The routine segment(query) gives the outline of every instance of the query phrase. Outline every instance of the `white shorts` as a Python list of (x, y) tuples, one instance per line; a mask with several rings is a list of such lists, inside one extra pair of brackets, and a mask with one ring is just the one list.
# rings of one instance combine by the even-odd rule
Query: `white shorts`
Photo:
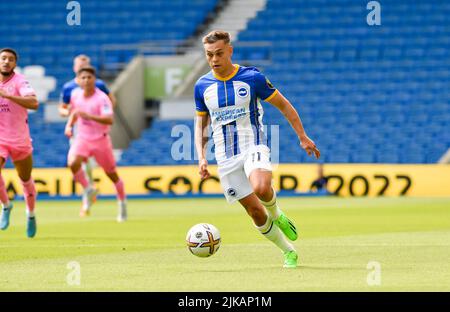
[(258, 145), (252, 147), (247, 151), (227, 160), (227, 161), (218, 165), (218, 172), (223, 190), (228, 203), (233, 203), (253, 193), (253, 189), (248, 178), (254, 169), (263, 169), (268, 171), (272, 171), (270, 159), (270, 149), (265, 145)]

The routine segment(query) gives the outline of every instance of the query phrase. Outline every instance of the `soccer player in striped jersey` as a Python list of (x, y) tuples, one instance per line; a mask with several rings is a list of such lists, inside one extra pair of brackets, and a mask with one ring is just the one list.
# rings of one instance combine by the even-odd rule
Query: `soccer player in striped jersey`
[(35, 92), (23, 75), (14, 72), (18, 58), (16, 52), (12, 49), (8, 48), (0, 49), (0, 201), (2, 205), (2, 211), (0, 219), (0, 229), (5, 231), (8, 227), (10, 222), (10, 214), (13, 206), (8, 197), (5, 183), (1, 175), (1, 171), (8, 157), (11, 157), (22, 184), (27, 214), (27, 236), (31, 238), (35, 236), (37, 230), (34, 210), (36, 199), (36, 192), (34, 182), (31, 175), (33, 166), (32, 155), (33, 148), (28, 123), (28, 109), (37, 110), (39, 104)]
[[(70, 104), (72, 93), (75, 89), (79, 87), (79, 81), (76, 75), (77, 72), (82, 68), (90, 65), (91, 60), (87, 55), (81, 54), (74, 58), (73, 63), (73, 70), (76, 76), (71, 80), (65, 83), (63, 86), (60, 97), (59, 112), (62, 117), (68, 117), (70, 112)], [(103, 80), (99, 79), (96, 79), (95, 86), (103, 92), (108, 96), (114, 108), (115, 107), (116, 99), (110, 91)], [(92, 167), (88, 158), (83, 164), (83, 168), (87, 175), (88, 183), (93, 187), (94, 183), (92, 173)]]
[(220, 180), (227, 201), (231, 203), (237, 201), (245, 208), (259, 231), (281, 249), (284, 255), (284, 267), (293, 268), (297, 267), (298, 256), (292, 244), (287, 241), (286, 237), (294, 242), (298, 236), (295, 226), (280, 209), (277, 204), (275, 192), (272, 187), (272, 171), (270, 159), (270, 150), (267, 143), (262, 124), (263, 108), (259, 101), (261, 99), (277, 107), (289, 122), (299, 138), (301, 147), (310, 155), (314, 154), (317, 159), (321, 155), (315, 144), (307, 135), (297, 112), (290, 102), (280, 93), (260, 71), (253, 67), (245, 67), (233, 64), (231, 59), (233, 50), (229, 33), (222, 31), (212, 31), (202, 39), (207, 60), (212, 70), (197, 81), (194, 90), (197, 115), (195, 133), (196, 148), (199, 156), (199, 172), (203, 180), (210, 176), (205, 150), (208, 137), (206, 131), (210, 121), (212, 127), (215, 152)]

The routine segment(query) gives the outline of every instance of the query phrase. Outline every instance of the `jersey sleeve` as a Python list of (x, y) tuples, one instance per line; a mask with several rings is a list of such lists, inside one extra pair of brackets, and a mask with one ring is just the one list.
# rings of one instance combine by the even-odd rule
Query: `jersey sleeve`
[(67, 105), (71, 104), (71, 95), (72, 89), (67, 87), (68, 86), (64, 86), (61, 92), (60, 97), (60, 101)]
[(102, 104), (100, 108), (100, 115), (103, 116), (112, 116), (113, 114), (113, 109), (112, 104), (110, 100), (107, 96), (104, 96), (102, 100)]
[(21, 80), (18, 87), (18, 91), (21, 96), (35, 96), (36, 94), (35, 90), (32, 87), (28, 81), (24, 79), (25, 80)]
[(69, 96), (68, 100), (70, 100), (66, 103), (63, 99), (63, 101), (66, 105), (70, 105), (69, 108), (71, 111), (75, 109), (76, 109), (77, 105), (76, 104), (76, 100), (75, 102), (76, 97), (74, 96)]
[(264, 101), (269, 101), (276, 95), (278, 91), (272, 84), (265, 75), (264, 75), (258, 71), (256, 71), (254, 76), (255, 86), (256, 96)]
[(102, 80), (97, 80), (96, 85), (97, 89), (98, 88), (107, 95), (109, 95), (110, 91), (106, 85)]
[(204, 100), (203, 94), (202, 94), (200, 86), (197, 83), (195, 86), (194, 93), (196, 108), (196, 114), (200, 116), (203, 116), (208, 114), (209, 112)]

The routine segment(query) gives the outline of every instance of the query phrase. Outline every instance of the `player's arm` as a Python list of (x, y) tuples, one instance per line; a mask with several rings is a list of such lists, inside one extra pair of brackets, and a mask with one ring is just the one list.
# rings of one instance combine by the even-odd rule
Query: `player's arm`
[(108, 95), (109, 98), (111, 102), (113, 109), (116, 105), (116, 100), (117, 102), (116, 98), (112, 92), (111, 91)]
[(110, 90), (107, 86), (105, 82), (101, 80), (97, 80), (96, 86), (104, 93), (108, 96), (113, 108), (116, 106), (116, 98), (115, 96)]
[(18, 96), (8, 95), (5, 91), (0, 89), (0, 97), (10, 100), (19, 105), (27, 109), (36, 110), (38, 109), (39, 105), (39, 103), (36, 96), (34, 95), (22, 96)]
[(65, 127), (65, 135), (70, 138), (73, 134), (72, 130), (75, 123), (77, 119), (77, 114), (76, 112), (72, 112), (69, 116), (68, 120)]
[(70, 114), (70, 110), (69, 105), (63, 102), (61, 102), (58, 107), (58, 111), (61, 117), (68, 117)]
[(296, 133), (301, 143), (301, 147), (310, 155), (314, 154), (317, 159), (320, 157), (320, 152), (313, 141), (308, 137), (305, 131), (299, 115), (298, 113), (291, 103), (278, 91), (273, 97), (268, 100), (268, 102), (278, 108), (289, 122)]
[(206, 113), (202, 114), (198, 114), (196, 119), (195, 132), (195, 143), (197, 154), (199, 158), (199, 173), (202, 180), (208, 178), (210, 174), (207, 168), (208, 164), (206, 158), (206, 145), (208, 141), (207, 128), (209, 124), (210, 119), (209, 114)]
[(114, 121), (114, 116), (113, 111), (112, 104), (108, 97), (104, 96), (103, 102), (101, 108), (100, 113), (101, 114), (97, 115), (90, 114), (86, 112), (80, 111), (77, 112), (78, 117), (80, 117), (86, 120), (91, 120), (98, 123), (105, 125), (112, 125)]
[(87, 120), (91, 120), (101, 124), (108, 125), (112, 125), (113, 123), (113, 115), (104, 115), (100, 116), (94, 115), (84, 112), (81, 111), (77, 113), (79, 117), (80, 117)]
[(60, 97), (60, 102), (58, 106), (58, 111), (61, 117), (69, 117), (70, 113), (71, 113), (70, 109), (71, 95), (72, 90), (65, 85), (64, 84)]

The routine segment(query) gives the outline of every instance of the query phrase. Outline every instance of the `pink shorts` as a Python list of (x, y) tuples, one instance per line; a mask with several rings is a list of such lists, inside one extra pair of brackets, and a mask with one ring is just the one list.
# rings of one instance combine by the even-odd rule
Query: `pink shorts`
[(4, 158), (6, 163), (7, 157), (11, 157), (12, 161), (14, 162), (22, 160), (26, 158), (32, 154), (33, 149), (31, 144), (28, 145), (14, 146), (7, 145), (0, 143), (0, 157)]
[(108, 135), (103, 138), (93, 141), (76, 138), (75, 139), (69, 151), (68, 156), (69, 160), (73, 156), (80, 156), (85, 158), (94, 157), (97, 163), (103, 168), (106, 173), (110, 173), (114, 172), (116, 168), (116, 164), (113, 153), (113, 149), (111, 140)]

